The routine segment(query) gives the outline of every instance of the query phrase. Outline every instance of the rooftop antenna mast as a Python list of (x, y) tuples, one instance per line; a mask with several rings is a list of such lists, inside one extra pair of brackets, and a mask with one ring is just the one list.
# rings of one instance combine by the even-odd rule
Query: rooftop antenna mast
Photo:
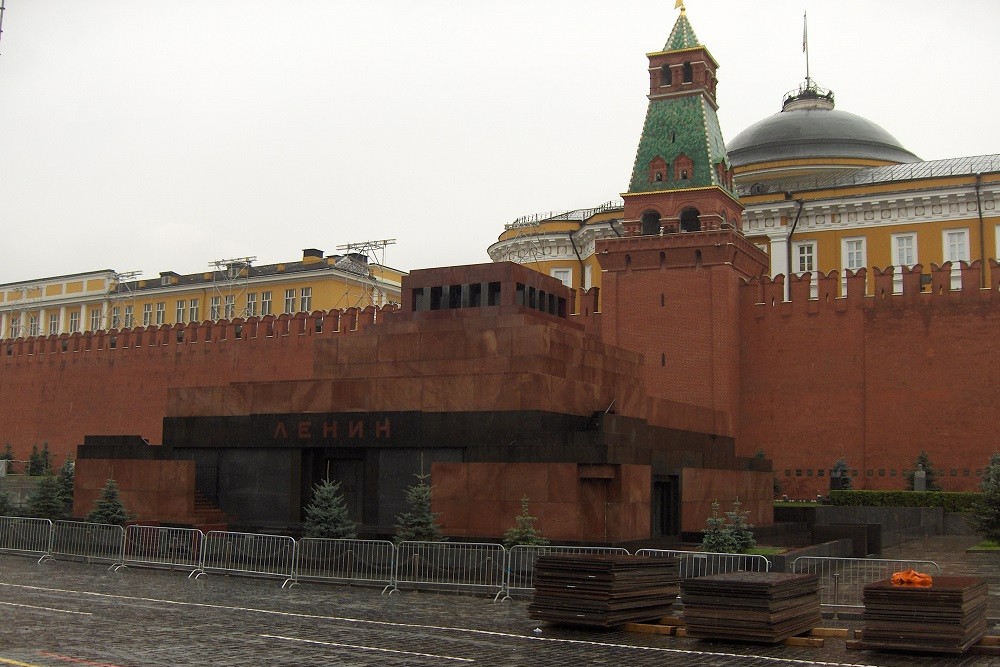
[(5, 0), (0, 0), (0, 39), (2, 39), (2, 35), (3, 31), (2, 27), (3, 23), (3, 19), (5, 10)]
[(806, 69), (806, 80), (807, 88), (811, 83), (809, 60), (808, 42), (807, 35), (807, 12), (804, 11), (803, 20), (803, 38), (802, 47), (805, 55)]
[[(385, 290), (380, 287), (380, 283), (384, 274), (386, 246), (396, 244), (396, 239), (382, 239), (350, 243), (337, 246), (337, 250), (347, 253), (347, 257), (339, 259), (334, 266), (343, 270), (348, 274), (356, 276), (354, 280), (348, 280), (348, 289), (341, 298), (342, 302), (349, 297), (351, 283), (362, 285), (366, 291), (355, 299), (354, 307), (360, 306), (365, 298), (369, 299), (371, 305), (379, 306), (385, 304), (388, 296)], [(360, 265), (351, 258), (352, 253), (367, 258), (370, 254), (378, 267), (380, 275), (376, 277), (373, 273), (370, 265)]]

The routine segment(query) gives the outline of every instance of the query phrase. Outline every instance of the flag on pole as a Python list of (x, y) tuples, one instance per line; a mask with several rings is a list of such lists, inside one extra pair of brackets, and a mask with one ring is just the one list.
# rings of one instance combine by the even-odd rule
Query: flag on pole
[(803, 52), (807, 52), (807, 15), (804, 11), (803, 22), (803, 35), (802, 48)]

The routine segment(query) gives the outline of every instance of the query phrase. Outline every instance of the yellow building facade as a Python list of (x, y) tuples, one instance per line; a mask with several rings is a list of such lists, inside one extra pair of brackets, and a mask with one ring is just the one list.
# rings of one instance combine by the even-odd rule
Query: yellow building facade
[[(1000, 257), (1000, 154), (924, 161), (901, 146), (891, 134), (871, 121), (835, 108), (834, 95), (808, 79), (801, 87), (784, 95), (782, 110), (739, 133), (726, 146), (737, 194), (743, 207), (742, 228), (748, 239), (769, 255), (770, 275), (811, 274), (838, 272), (842, 279), (839, 297), (846, 292), (846, 273), (868, 268), (867, 290), (870, 295), (875, 287), (871, 268), (921, 266), (929, 286), (931, 265), (955, 264), (954, 289), (959, 289), (958, 262), (982, 261), (984, 286), (993, 279), (987, 260)], [(601, 287), (600, 267), (593, 254), (595, 239), (622, 235), (623, 204), (611, 202), (595, 208), (527, 216), (507, 225), (488, 253), (494, 261), (514, 261), (559, 278), (574, 289)], [(893, 284), (901, 290), (901, 277)]]
[(404, 272), (368, 260), (364, 252), (325, 256), (320, 249), (305, 249), (301, 259), (283, 263), (255, 266), (251, 257), (213, 262), (209, 271), (184, 275), (168, 271), (150, 280), (106, 270), (60, 276), (0, 285), (0, 330), (6, 339), (218, 320), (357, 307), (378, 306), (400, 302), (400, 286)]

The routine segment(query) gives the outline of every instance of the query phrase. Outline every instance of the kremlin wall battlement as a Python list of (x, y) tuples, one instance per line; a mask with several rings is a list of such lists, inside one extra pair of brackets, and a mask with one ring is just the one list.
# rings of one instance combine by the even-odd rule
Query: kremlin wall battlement
[[(983, 433), (992, 431), (1000, 393), (989, 371), (1000, 359), (990, 342), (1000, 322), (998, 288), (981, 289), (981, 264), (960, 265), (961, 289), (952, 290), (952, 265), (932, 266), (930, 285), (921, 285), (921, 266), (902, 272), (901, 293), (895, 295), (892, 269), (847, 274), (847, 296), (838, 298), (840, 278), (836, 272), (816, 277), (816, 298), (810, 298), (810, 277), (792, 277), (789, 301), (783, 301), (784, 276), (743, 279), (736, 287), (733, 340), (716, 340), (738, 364), (738, 377), (716, 385), (714, 395), (675, 379), (668, 387), (658, 377), (678, 372), (671, 357), (664, 366), (648, 352), (638, 370), (649, 398), (645, 411), (650, 423), (683, 431), (735, 435), (738, 456), (750, 456), (762, 449), (774, 462), (775, 473), (791, 497), (812, 497), (828, 488), (827, 472), (841, 456), (856, 473), (855, 488), (900, 488), (903, 474), (922, 449), (943, 469), (942, 484), (946, 490), (973, 490), (980, 480), (976, 472)], [(163, 439), (163, 418), (171, 413), (171, 396), (239, 384), (314, 379), (346, 385), (371, 375), (390, 373), (395, 384), (405, 385), (407, 348), (420, 355), (421, 373), (446, 383), (449, 364), (464, 367), (452, 341), (434, 338), (435, 329), (447, 330), (460, 310), (399, 314), (398, 307), (366, 308), (3, 341), (0, 356), (0, 398), (8, 408), (0, 422), (0, 443), (11, 442), (17, 458), (26, 459), (32, 445), (48, 442), (58, 462), (89, 434), (136, 433), (155, 443)], [(636, 279), (643, 274), (657, 300), (640, 319), (650, 339), (677, 338), (660, 314), (659, 291), (672, 292), (666, 306), (701, 308), (695, 294), (688, 304), (657, 268), (698, 271), (729, 262), (725, 245), (706, 244), (699, 259), (686, 247), (646, 253), (641, 247), (655, 238), (633, 236), (605, 261)], [(569, 298), (573, 313), (566, 319), (535, 312), (533, 322), (558, 321), (563, 329), (524, 331), (522, 343), (542, 357), (566, 347), (559, 342), (567, 330), (591, 335), (621, 316), (597, 310), (597, 288)], [(515, 346), (514, 338), (491, 340), (491, 317), (470, 318), (469, 344), (481, 351), (490, 345)], [(571, 357), (558, 361), (563, 374), (601, 385), (600, 370)], [(639, 352), (637, 338), (620, 329), (600, 336), (605, 343)], [(470, 398), (496, 397), (500, 407), (513, 399), (470, 388)], [(366, 409), (385, 409), (375, 393), (365, 395)], [(524, 311), (524, 307), (506, 305), (496, 308), (497, 315)], [(720, 410), (719, 395), (732, 402), (732, 412)], [(631, 413), (642, 409), (618, 402), (616, 409)], [(713, 234), (673, 235), (691, 241)], [(395, 366), (378, 363), (391, 351)], [(693, 352), (680, 361), (693, 365), (698, 359)], [(710, 330), (686, 333), (703, 340)], [(502, 357), (520, 364), (508, 350)], [(865, 295), (866, 279), (875, 294)]]
[(837, 271), (816, 278), (816, 298), (810, 298), (810, 277), (792, 277), (790, 301), (782, 301), (784, 277), (754, 279), (744, 283), (740, 308), (740, 429), (737, 439), (737, 453), (748, 456), (759, 449), (774, 461), (775, 474), (789, 497), (808, 498), (829, 490), (829, 470), (843, 456), (852, 472), (853, 488), (892, 489), (905, 488), (905, 474), (923, 449), (937, 468), (944, 491), (977, 491), (988, 455), (998, 444), (983, 439), (983, 434), (994, 432), (1000, 393), (993, 371), (1000, 362), (1000, 351), (992, 342), (1000, 325), (1000, 294), (996, 285), (981, 289), (982, 270), (979, 261), (960, 265), (961, 289), (952, 290), (952, 265), (931, 266), (931, 282), (921, 291), (919, 265), (902, 272), (902, 292), (895, 295), (892, 269), (874, 270), (873, 295), (865, 295), (865, 270), (847, 276), (847, 297), (834, 298), (840, 287)]

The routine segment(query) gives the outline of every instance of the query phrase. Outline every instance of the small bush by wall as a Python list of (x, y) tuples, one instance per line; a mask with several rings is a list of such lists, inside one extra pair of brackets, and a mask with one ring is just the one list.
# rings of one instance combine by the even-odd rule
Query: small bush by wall
[(947, 512), (969, 512), (981, 494), (970, 492), (921, 492), (894, 490), (889, 491), (867, 490), (836, 490), (829, 493), (830, 504), (837, 506), (896, 507), (941, 507)]

